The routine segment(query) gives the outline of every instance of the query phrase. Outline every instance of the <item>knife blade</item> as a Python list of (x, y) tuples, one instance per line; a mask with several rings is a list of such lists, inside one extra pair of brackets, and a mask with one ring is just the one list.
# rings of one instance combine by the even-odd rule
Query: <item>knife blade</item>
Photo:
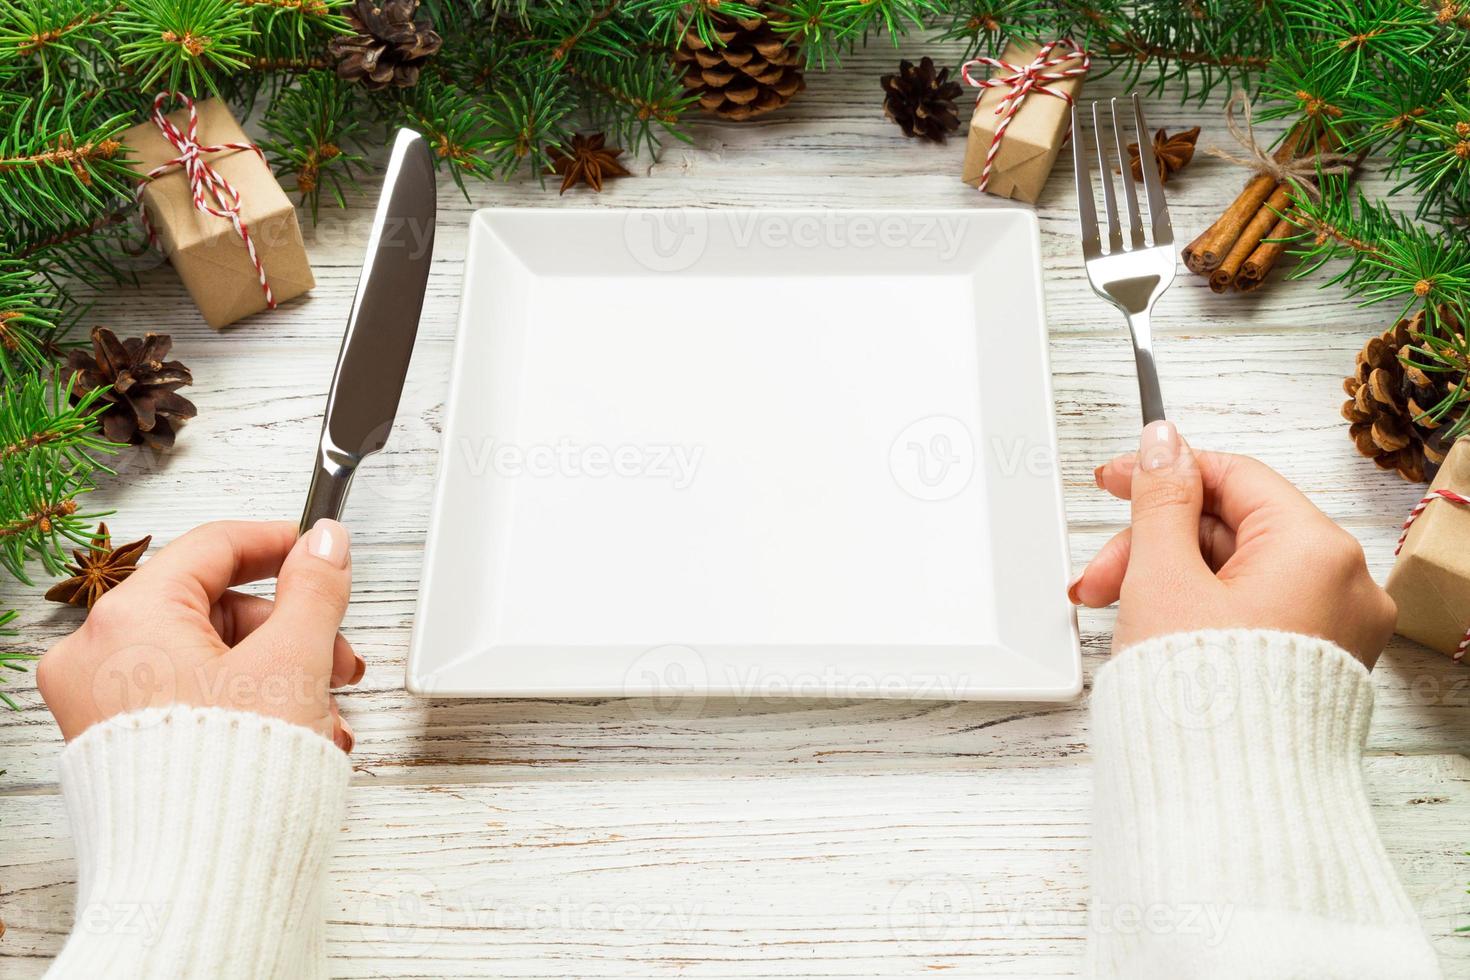
[(430, 267), (436, 215), (436, 188), (432, 154), (421, 134), (400, 128), (395, 139), (326, 406), (315, 465), (300, 526), (303, 533), (322, 517), (337, 519), (342, 512), (353, 475), (363, 459), (384, 447), (395, 417), (414, 344)]

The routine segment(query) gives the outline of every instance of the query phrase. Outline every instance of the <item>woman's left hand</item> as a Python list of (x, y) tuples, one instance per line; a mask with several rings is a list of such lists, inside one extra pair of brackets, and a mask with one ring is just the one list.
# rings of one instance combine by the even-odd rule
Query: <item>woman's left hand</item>
[[(172, 704), (210, 706), (271, 716), (314, 730), (349, 752), (354, 741), (350, 727), (342, 721), (330, 688), (359, 682), (366, 666), (338, 631), (350, 597), (351, 564), (347, 529), (335, 521), (321, 520), (301, 538), (291, 522), (217, 522), (198, 527), (174, 541), (98, 601), (80, 628), (48, 650), (37, 666), (37, 685), (67, 740), (116, 714)], [(274, 576), (278, 578), (275, 601), (235, 591), (233, 587)]]

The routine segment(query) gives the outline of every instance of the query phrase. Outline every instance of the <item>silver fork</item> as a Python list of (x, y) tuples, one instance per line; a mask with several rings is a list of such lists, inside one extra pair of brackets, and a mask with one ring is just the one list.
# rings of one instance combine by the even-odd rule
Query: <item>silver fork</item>
[(1127, 319), (1134, 349), (1144, 424), (1166, 417), (1153, 352), (1150, 316), (1153, 305), (1175, 278), (1177, 263), (1170, 220), (1152, 148), (1152, 141), (1137, 93), (1131, 97), (1153, 241), (1146, 243), (1137, 194), (1130, 170), (1117, 98), (1109, 99), (1128, 222), (1127, 241), (1117, 207), (1097, 102), (1090, 105), (1108, 228), (1108, 251), (1102, 247), (1079, 105), (1072, 104), (1072, 137), (1085, 266), (1093, 291), (1119, 309)]

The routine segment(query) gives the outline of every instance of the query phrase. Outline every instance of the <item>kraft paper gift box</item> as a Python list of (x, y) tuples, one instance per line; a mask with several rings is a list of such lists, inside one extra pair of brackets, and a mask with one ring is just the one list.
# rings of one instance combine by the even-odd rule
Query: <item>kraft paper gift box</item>
[[(1068, 100), (1032, 90), (1012, 118), (1000, 143), (986, 191), (1002, 197), (1035, 203), (1046, 183), (1069, 127), (1071, 108)], [(963, 181), (978, 188), (996, 129), (1003, 117), (995, 112), (1009, 89), (1005, 85), (984, 89), (971, 118), (962, 173)], [(1012, 40), (999, 58), (1008, 64), (1024, 66), (1035, 60), (1040, 48), (1032, 43)], [(1077, 76), (1045, 82), (1047, 88), (1070, 95), (1073, 100), (1080, 98), (1083, 76)], [(1074, 51), (1070, 58), (1055, 70), (1074, 67), (1082, 62), (1083, 54)], [(1067, 50), (1059, 47), (1052, 52), (1052, 58), (1062, 58)], [(997, 73), (1010, 74), (1003, 69), (995, 69)]]
[[(148, 182), (141, 196), (158, 240), (209, 326), (220, 328), (267, 307), (266, 298), (247, 247), (230, 220), (195, 209), (189, 180), (179, 167)], [(204, 155), (204, 159), (241, 194), (240, 216), (254, 243), (277, 305), (306, 292), (315, 285), (294, 208), (264, 160), (249, 149), (227, 149)], [(151, 119), (123, 132), (132, 169), (144, 174), (181, 154)], [(197, 141), (203, 146), (248, 140), (225, 104), (215, 98), (197, 102)], [(189, 111), (185, 107), (166, 116), (181, 131), (186, 131)], [(219, 206), (207, 192), (205, 204)]]
[[(1398, 605), (1397, 633), (1448, 655), (1455, 657), (1470, 625), (1470, 506), (1435, 498), (1413, 522), (1385, 587)], [(1455, 441), (1431, 486), (1431, 490), (1446, 489), (1470, 498), (1470, 439)]]

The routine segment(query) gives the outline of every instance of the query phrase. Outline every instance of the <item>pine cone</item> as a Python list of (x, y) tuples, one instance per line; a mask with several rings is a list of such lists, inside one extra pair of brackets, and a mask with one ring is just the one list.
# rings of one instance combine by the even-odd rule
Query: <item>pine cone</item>
[(897, 74), (883, 75), (880, 81), (885, 92), (884, 109), (888, 118), (898, 124), (907, 137), (918, 137), (937, 142), (945, 142), (947, 134), (957, 129), (959, 124), (955, 101), (962, 91), (960, 83), (949, 80), (949, 68), (936, 72), (932, 59), (925, 55), (917, 65), (902, 59)]
[[(685, 87), (698, 94), (701, 108), (731, 121), (743, 121), (785, 106), (795, 94), (805, 88), (799, 46), (775, 32), (763, 17), (741, 19), (713, 14), (717, 44), (707, 46), (693, 28), (686, 31), (674, 53), (673, 60)], [(762, 4), (757, 2), (750, 5), (758, 10)]]
[(366, 89), (375, 90), (390, 86), (411, 87), (416, 84), (421, 67), (440, 50), (442, 40), (428, 19), (415, 19), (420, 0), (380, 0), (381, 7), (370, 0), (355, 0), (354, 5), (345, 11), (345, 18), (355, 33), (335, 37), (328, 42), (327, 52), (336, 62), (336, 72), (340, 78), (361, 83)]
[(145, 444), (158, 450), (173, 446), (177, 424), (198, 414), (193, 403), (176, 393), (178, 388), (192, 384), (191, 371), (178, 361), (164, 361), (171, 347), (170, 335), (148, 333), (144, 337), (119, 340), (111, 330), (100, 326), (92, 330), (93, 352), (73, 348), (68, 354), (66, 368), (73, 378), (72, 397), (75, 402), (94, 389), (110, 386), (99, 398), (105, 406), (101, 416), (104, 437), (117, 443)]
[[(1343, 388), (1350, 398), (1342, 407), (1342, 416), (1350, 423), (1349, 431), (1358, 451), (1384, 469), (1393, 469), (1410, 482), (1425, 482), (1432, 479), (1450, 446), (1441, 436), (1451, 419), (1432, 420), (1422, 414), (1442, 401), (1457, 379), (1427, 373), (1400, 360), (1400, 350), (1410, 347), (1421, 337), (1423, 310), (1410, 319), (1402, 320), (1384, 334), (1370, 339), (1357, 356), (1357, 372), (1344, 380)], [(1441, 326), (1453, 332), (1460, 326), (1449, 308), (1441, 307), (1438, 315)]]

